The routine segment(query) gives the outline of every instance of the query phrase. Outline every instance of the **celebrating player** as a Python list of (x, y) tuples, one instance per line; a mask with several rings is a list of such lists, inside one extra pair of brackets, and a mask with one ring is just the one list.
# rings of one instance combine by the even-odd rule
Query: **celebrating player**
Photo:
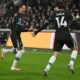
[(63, 45), (66, 44), (72, 51), (70, 61), (68, 65), (69, 68), (71, 73), (74, 74), (74, 60), (76, 59), (77, 55), (77, 49), (74, 45), (74, 43), (69, 30), (69, 26), (70, 26), (73, 20), (73, 18), (70, 12), (66, 10), (64, 10), (64, 6), (62, 2), (58, 2), (54, 9), (55, 11), (51, 17), (50, 16), (49, 20), (45, 20), (43, 27), (40, 28), (36, 31), (34, 31), (34, 35), (35, 35), (39, 32), (45, 28), (51, 23), (53, 22), (54, 26), (55, 24), (56, 29), (55, 36), (54, 49), (54, 53), (50, 58), (48, 63), (45, 69), (44, 70), (44, 76), (47, 76), (48, 72), (52, 66), (53, 63), (54, 65), (54, 63), (62, 50)]
[(11, 33), (12, 40), (15, 48), (17, 48), (17, 50), (18, 50), (15, 58), (12, 65), (11, 70), (13, 70), (18, 71), (22, 69), (18, 68), (17, 69), (17, 64), (24, 52), (23, 44), (20, 36), (21, 34), (21, 32), (25, 31), (29, 31), (33, 30), (33, 29), (32, 25), (30, 28), (27, 28), (26, 24), (23, 18), (24, 14), (25, 16), (26, 10), (26, 6), (24, 4), (20, 4), (19, 6), (19, 10), (18, 11), (15, 15), (13, 19), (13, 21), (11, 29), (12, 32)]

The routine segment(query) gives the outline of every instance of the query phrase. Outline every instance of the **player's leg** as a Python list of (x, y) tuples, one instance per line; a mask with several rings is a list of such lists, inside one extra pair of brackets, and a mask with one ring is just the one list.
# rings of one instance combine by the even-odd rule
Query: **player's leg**
[(3, 59), (5, 54), (5, 50), (4, 50), (8, 39), (9, 33), (5, 32), (7, 33), (3, 32), (1, 32), (0, 35), (0, 46), (1, 44), (0, 49), (1, 52), (0, 53), (0, 58)]
[(11, 49), (3, 48), (2, 47), (1, 51), (4, 55), (9, 52), (12, 52), (12, 47)]
[(57, 57), (59, 56), (60, 52), (61, 51), (64, 44), (65, 43), (61, 42), (61, 39), (59, 42), (59, 39), (55, 37), (54, 48), (54, 53), (50, 58), (46, 67), (44, 70), (44, 76), (47, 76), (48, 72), (56, 60)]
[(77, 56), (78, 51), (75, 49), (73, 49), (70, 57), (70, 61), (68, 65), (69, 69), (70, 67), (70, 71), (73, 75), (74, 73), (74, 62)]
[(1, 44), (0, 47), (0, 59), (3, 59), (4, 57), (4, 53), (3, 55), (2, 50), (3, 46)]
[(68, 40), (69, 39), (67, 43), (67, 45), (70, 49), (71, 47), (72, 52), (70, 57), (70, 61), (68, 67), (69, 67), (72, 74), (74, 74), (74, 62), (77, 56), (78, 50), (77, 44), (74, 39), (70, 36), (69, 36)]
[(16, 53), (17, 51), (17, 49), (13, 47), (14, 48), (2, 48), (1, 51), (5, 56), (6, 53), (13, 52), (11, 53)]
[(22, 41), (21, 36), (18, 35), (21, 35), (21, 32), (17, 32), (17, 35), (18, 39), (17, 37), (19, 44), (19, 45), (22, 49), (23, 53), (26, 51), (24, 50)]
[[(17, 37), (15, 35), (17, 34), (15, 32), (11, 32), (11, 36), (10, 34), (11, 38), (11, 39), (13, 46), (13, 48), (8, 48), (10, 49), (6, 48), (2, 48), (1, 51), (1, 55), (4, 59), (4, 55), (9, 52), (12, 52), (16, 54), (17, 50), (17, 42), (16, 41)], [(6, 42), (7, 42), (7, 41), (6, 40)]]
[(59, 56), (60, 52), (55, 51), (53, 55), (51, 56), (45, 69), (44, 70), (44, 76), (47, 76), (48, 72), (56, 60), (57, 57)]
[[(11, 36), (10, 33), (7, 34), (6, 32), (7, 35), (5, 36), (6, 40), (5, 41), (7, 42), (9, 34), (11, 37), (11, 39), (13, 46), (13, 48), (8, 48), (2, 47), (1, 50), (1, 54), (0, 54), (2, 59), (5, 57), (3, 56), (9, 52), (12, 52), (16, 54), (17, 50), (16, 47), (17, 47), (16, 42), (15, 38), (16, 40), (15, 32), (11, 32)], [(6, 43), (5, 42), (5, 44), (6, 44)]]
[(15, 53), (16, 55), (17, 51), (17, 39), (16, 32), (12, 31), (11, 34), (11, 39), (13, 46), (12, 50), (14, 54)]
[(22, 69), (18, 68), (17, 69), (17, 64), (20, 60), (23, 54), (23, 51), (22, 50), (18, 50), (17, 54), (16, 55), (12, 65), (11, 70), (16, 71), (20, 71)]
[(23, 50), (23, 46), (21, 46), (19, 40), (17, 38), (17, 44), (18, 50), (14, 60), (12, 65), (11, 70), (20, 71), (22, 69), (18, 68), (17, 69), (17, 64), (20, 59), (22, 56), (24, 52)]

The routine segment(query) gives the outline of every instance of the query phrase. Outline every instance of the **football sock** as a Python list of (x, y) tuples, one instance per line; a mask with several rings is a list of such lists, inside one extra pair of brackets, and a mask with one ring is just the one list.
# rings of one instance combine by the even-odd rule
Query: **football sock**
[(18, 61), (16, 59), (13, 61), (12, 68), (15, 68)]
[(17, 58), (21, 58), (21, 57), (23, 54), (22, 50), (19, 50), (16, 55)]
[(76, 59), (77, 55), (77, 50), (73, 50), (71, 56), (70, 63), (68, 64), (74, 65), (74, 60)]
[(53, 63), (55, 62), (56, 58), (57, 57), (53, 56), (49, 59), (49, 61), (45, 69), (45, 71), (49, 71)]
[(14, 61), (13, 62), (12, 67), (16, 67), (17, 63), (20, 59), (23, 54), (22, 50), (19, 50), (16, 55), (16, 57)]
[(10, 49), (3, 48), (2, 51), (5, 55), (7, 52), (14, 52), (12, 51), (14, 50)]

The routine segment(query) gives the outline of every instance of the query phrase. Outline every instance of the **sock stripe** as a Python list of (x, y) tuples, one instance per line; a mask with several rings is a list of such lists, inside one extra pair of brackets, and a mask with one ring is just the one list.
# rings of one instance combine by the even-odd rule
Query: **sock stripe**
[(71, 57), (71, 61), (74, 61), (76, 59), (72, 58)]
[(17, 57), (15, 59), (18, 61), (21, 59)]
[(49, 62), (48, 65), (51, 66), (53, 65)]

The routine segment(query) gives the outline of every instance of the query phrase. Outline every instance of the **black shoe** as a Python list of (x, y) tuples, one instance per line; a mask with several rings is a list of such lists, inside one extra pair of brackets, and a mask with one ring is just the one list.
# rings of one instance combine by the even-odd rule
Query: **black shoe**
[(72, 74), (74, 74), (74, 70), (73, 66), (69, 64), (68, 66), (69, 70)]
[(44, 71), (44, 77), (47, 77), (48, 73), (47, 71)]

